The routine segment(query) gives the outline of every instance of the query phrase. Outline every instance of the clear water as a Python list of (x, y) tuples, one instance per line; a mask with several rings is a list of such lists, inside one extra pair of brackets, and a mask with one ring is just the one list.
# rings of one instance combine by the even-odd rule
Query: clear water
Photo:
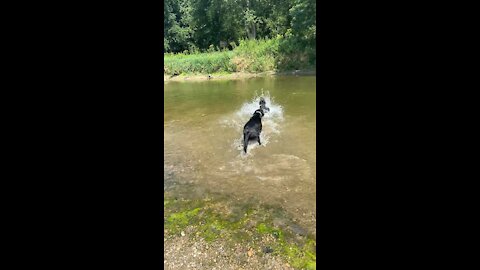
[[(316, 177), (316, 78), (312, 76), (281, 76), (254, 78), (242, 80), (187, 82), (166, 82), (164, 93), (164, 163), (165, 174), (164, 191), (175, 193), (181, 187), (188, 190), (187, 194), (205, 196), (209, 193), (221, 193), (234, 200), (254, 200), (264, 203), (280, 206), (311, 232), (315, 231), (316, 219), (315, 215)], [(262, 146), (252, 140), (248, 148), (248, 153), (244, 155), (242, 145), (243, 127), (257, 108), (260, 96), (264, 97), (270, 110), (262, 119), (263, 129), (261, 135)]]

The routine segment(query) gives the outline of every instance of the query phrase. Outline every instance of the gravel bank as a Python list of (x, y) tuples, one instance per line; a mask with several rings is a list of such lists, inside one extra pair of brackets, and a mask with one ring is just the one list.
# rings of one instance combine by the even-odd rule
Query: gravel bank
[(284, 262), (277, 256), (270, 254), (268, 249), (264, 250), (256, 250), (247, 246), (243, 246), (238, 244), (233, 247), (226, 242), (220, 240), (213, 242), (207, 242), (201, 238), (195, 237), (192, 232), (183, 232), (181, 236), (168, 237), (164, 239), (164, 267), (169, 270), (192, 269), (223, 269), (228, 270), (253, 269), (290, 270), (294, 269), (289, 264)]

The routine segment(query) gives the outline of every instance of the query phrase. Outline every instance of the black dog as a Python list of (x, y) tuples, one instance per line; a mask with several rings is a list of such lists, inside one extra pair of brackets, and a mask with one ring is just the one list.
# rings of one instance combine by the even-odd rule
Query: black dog
[(265, 112), (270, 110), (265, 106), (266, 102), (262, 97), (260, 100), (260, 108), (255, 111), (253, 115), (244, 127), (244, 149), (245, 153), (247, 153), (247, 149), (248, 143), (250, 140), (257, 139), (257, 141), (261, 146), (260, 135), (260, 134), (262, 130), (262, 125), (261, 118), (264, 116)]
[(270, 109), (265, 105), (266, 103), (264, 99), (265, 98), (260, 98), (260, 103), (259, 101), (260, 106), (260, 110), (261, 108), (265, 113), (265, 111), (269, 111)]

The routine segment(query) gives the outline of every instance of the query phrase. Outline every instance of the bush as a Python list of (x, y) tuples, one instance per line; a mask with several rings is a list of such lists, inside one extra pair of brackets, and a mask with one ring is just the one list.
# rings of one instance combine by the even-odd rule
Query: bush
[(237, 68), (243, 71), (252, 72), (261, 72), (270, 71), (275, 69), (275, 60), (277, 57), (278, 51), (278, 47), (280, 39), (277, 38), (273, 39), (245, 40), (240, 40), (238, 47), (234, 51), (236, 56), (236, 60)]
[(310, 40), (303, 40), (290, 35), (277, 35), (277, 37), (270, 39), (248, 40), (240, 40), (238, 46), (232, 42), (231, 45), (234, 49), (230, 51), (226, 50), (219, 50), (215, 51), (215, 47), (211, 44), (206, 53), (200, 53), (198, 49), (194, 46), (184, 53), (172, 54), (173, 53), (164, 54), (165, 72), (167, 74), (195, 73), (208, 74), (218, 72), (231, 72), (242, 71), (254, 73), (278, 70), (282, 71), (296, 69), (308, 69), (314, 67), (316, 62), (316, 51), (315, 44)]
[(189, 55), (179, 54), (164, 54), (164, 64), (166, 68), (166, 74), (171, 74), (178, 73), (176, 74), (187, 73), (197, 73), (206, 74), (218, 72), (235, 72), (235, 68), (231, 60), (233, 54), (230, 50), (225, 52), (198, 53)]

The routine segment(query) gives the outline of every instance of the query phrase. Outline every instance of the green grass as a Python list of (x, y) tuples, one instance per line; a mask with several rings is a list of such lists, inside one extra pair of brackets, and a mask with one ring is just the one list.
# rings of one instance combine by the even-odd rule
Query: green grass
[(235, 72), (235, 67), (230, 61), (233, 56), (233, 51), (223, 51), (221, 52), (202, 53), (194, 54), (165, 54), (164, 57), (165, 74), (172, 74), (176, 73), (179, 74), (183, 73), (198, 74), (209, 74), (223, 71), (226, 72)]
[(164, 54), (164, 73), (168, 75), (177, 74), (211, 74), (240, 72), (257, 73), (272, 71), (284, 71), (296, 69), (314, 69), (316, 62), (316, 55), (315, 44), (308, 42), (277, 36), (279, 37), (271, 39), (249, 40), (241, 40), (239, 45), (230, 51), (219, 51), (199, 53), (200, 52), (188, 53), (188, 52), (173, 54), (172, 53)]

